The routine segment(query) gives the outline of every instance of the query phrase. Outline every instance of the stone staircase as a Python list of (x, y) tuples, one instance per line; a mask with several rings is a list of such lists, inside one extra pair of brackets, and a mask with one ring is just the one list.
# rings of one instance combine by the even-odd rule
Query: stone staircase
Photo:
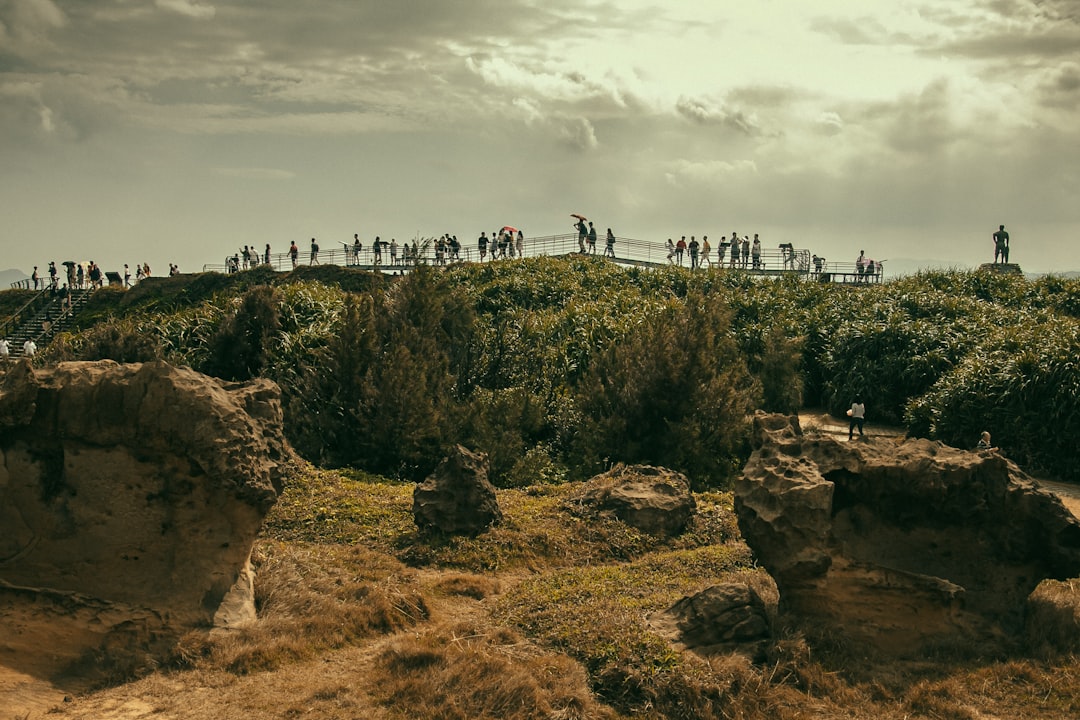
[(23, 346), (26, 340), (32, 339), (40, 351), (49, 343), (56, 334), (71, 327), (76, 316), (89, 299), (93, 291), (89, 289), (78, 289), (70, 291), (70, 303), (66, 303), (60, 292), (54, 293), (50, 288), (39, 292), (11, 316), (0, 323), (0, 337), (6, 337), (9, 343), (11, 357), (21, 357), (23, 353)]

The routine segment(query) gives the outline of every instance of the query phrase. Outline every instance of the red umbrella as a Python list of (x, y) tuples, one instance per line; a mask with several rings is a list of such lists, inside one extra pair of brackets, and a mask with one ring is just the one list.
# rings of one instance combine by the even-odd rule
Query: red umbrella
[(501, 231), (507, 232), (514, 233), (518, 232), (517, 228), (510, 226), (504, 226)]
[(570, 213), (571, 217), (574, 217), (582, 221), (586, 221), (587, 219), (586, 217), (580, 214)]

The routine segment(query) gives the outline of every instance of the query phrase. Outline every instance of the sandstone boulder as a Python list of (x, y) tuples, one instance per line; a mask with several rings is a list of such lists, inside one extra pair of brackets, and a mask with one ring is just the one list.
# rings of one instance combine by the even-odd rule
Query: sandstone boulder
[(694, 595), (683, 597), (667, 610), (650, 618), (650, 624), (662, 634), (685, 647), (700, 652), (738, 652), (749, 656), (753, 659), (760, 659), (771, 636), (771, 623), (766, 603), (758, 593), (746, 583), (732, 582), (712, 586)]
[(476, 534), (501, 521), (502, 513), (497, 501), (495, 488), (488, 479), (488, 459), (486, 454), (472, 452), (458, 444), (441, 462), (432, 474), (414, 489), (413, 508), (414, 521), (420, 530), (433, 529), (452, 534)]
[(627, 465), (619, 463), (609, 471), (591, 478), (582, 500), (583, 505), (593, 508), (601, 514), (608, 514), (644, 532), (659, 535), (675, 535), (683, 531), (696, 510), (696, 505), (687, 480), (683, 474), (664, 468), (642, 465)]
[(758, 413), (754, 420), (755, 448), (735, 486), (735, 507), (742, 534), (760, 562), (777, 581), (782, 607), (809, 620), (817, 628), (833, 628), (892, 654), (917, 654), (928, 642), (992, 642), (1022, 631), (1025, 599), (1044, 578), (1065, 579), (1080, 575), (1080, 525), (1055, 496), (1044, 490), (1009, 460), (993, 452), (968, 452), (927, 440), (873, 440), (851, 443), (827, 437), (804, 437), (796, 417)]
[(53, 670), (89, 654), (127, 647), (152, 654), (152, 648), (194, 627), (236, 623), (252, 617), (249, 556), (265, 514), (274, 502), (292, 453), (283, 436), (279, 388), (271, 382), (223, 383), (193, 371), (159, 362), (125, 365), (105, 361), (62, 363), (51, 369), (34, 370), (24, 363), (0, 376), (0, 602), (10, 620), (0, 661), (18, 663), (46, 643)]

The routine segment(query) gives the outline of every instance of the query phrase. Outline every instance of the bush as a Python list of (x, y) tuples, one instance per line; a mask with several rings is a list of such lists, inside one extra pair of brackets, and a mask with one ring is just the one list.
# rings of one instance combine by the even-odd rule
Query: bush
[(245, 293), (234, 312), (223, 320), (210, 342), (209, 355), (203, 365), (202, 371), (228, 380), (248, 380), (261, 374), (268, 361), (273, 338), (281, 328), (280, 306), (282, 299), (280, 292), (266, 285), (253, 288)]
[(760, 391), (730, 335), (728, 312), (698, 293), (645, 320), (618, 343), (596, 358), (577, 392), (583, 419), (577, 445), (581, 471), (592, 474), (617, 461), (662, 465), (685, 472), (696, 487), (723, 485), (740, 464), (747, 436), (746, 415), (756, 404)]

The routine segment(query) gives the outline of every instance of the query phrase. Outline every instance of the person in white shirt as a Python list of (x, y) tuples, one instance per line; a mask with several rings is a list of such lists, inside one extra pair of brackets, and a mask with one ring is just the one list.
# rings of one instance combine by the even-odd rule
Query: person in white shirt
[(25, 341), (23, 348), (23, 353), (24, 357), (29, 358), (33, 358), (36, 352), (37, 348), (36, 344), (31, 338)]
[(855, 399), (847, 413), (849, 417), (849, 440), (853, 439), (853, 432), (857, 426), (860, 437), (864, 437), (863, 428), (865, 417), (865, 406), (857, 395)]
[(10, 348), (8, 340), (5, 338), (0, 338), (0, 360), (7, 361), (10, 356)]

